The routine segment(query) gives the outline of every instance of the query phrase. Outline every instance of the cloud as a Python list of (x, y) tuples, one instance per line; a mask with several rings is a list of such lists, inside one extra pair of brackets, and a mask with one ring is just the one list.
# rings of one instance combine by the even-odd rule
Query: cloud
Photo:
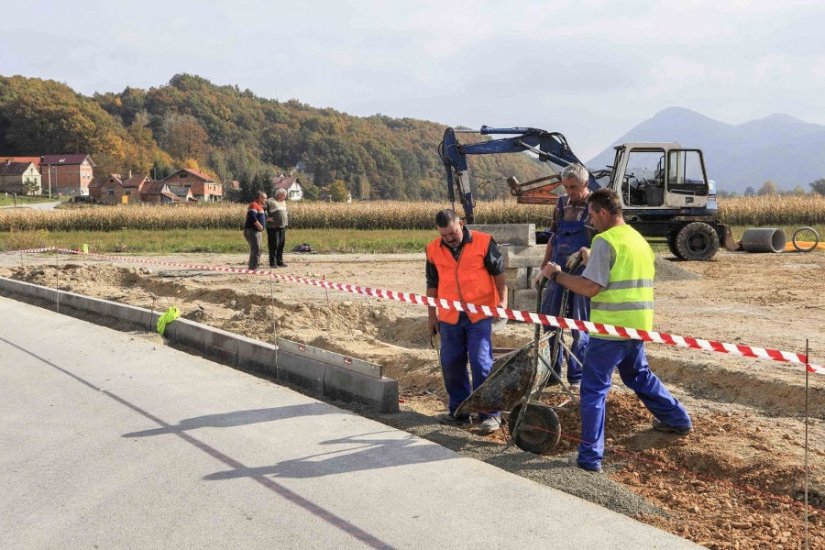
[[(195, 1), (122, 0), (118, 2), (7, 0), (7, 12), (16, 16), (0, 21), (0, 61), (4, 72), (62, 80), (84, 94), (164, 84), (176, 72), (196, 73), (220, 84), (237, 84), (267, 98), (290, 99), (361, 115), (377, 113), (420, 118), (451, 124), (529, 125), (567, 133), (574, 148), (594, 154), (631, 127), (666, 107), (678, 104), (732, 124), (782, 111), (807, 121), (825, 123), (821, 91), (825, 86), (825, 42), (820, 38), (825, 5), (818, 1), (716, 0), (686, 0), (678, 2), (584, 0), (530, 1), (509, 4), (487, 0), (388, 2), (376, 0), (302, 1)], [(34, 31), (20, 31), (20, 21), (38, 21)]]

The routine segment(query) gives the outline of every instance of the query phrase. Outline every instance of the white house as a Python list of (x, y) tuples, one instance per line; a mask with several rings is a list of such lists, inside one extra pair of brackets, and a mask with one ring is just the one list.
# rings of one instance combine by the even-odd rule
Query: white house
[(293, 201), (298, 201), (303, 199), (304, 191), (299, 179), (297, 175), (293, 176), (286, 176), (285, 174), (281, 174), (272, 178), (272, 190), (273, 194), (276, 189), (284, 189), (287, 193), (287, 199)]

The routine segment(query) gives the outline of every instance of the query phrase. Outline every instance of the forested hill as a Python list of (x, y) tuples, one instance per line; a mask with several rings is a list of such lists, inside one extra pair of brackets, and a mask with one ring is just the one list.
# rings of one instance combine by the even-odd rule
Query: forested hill
[[(217, 86), (201, 77), (182, 74), (174, 76), (168, 84), (147, 90), (134, 88), (87, 97), (58, 82), (24, 77), (0, 77), (0, 154), (34, 156), (56, 153), (89, 152), (97, 165), (96, 174), (133, 172), (160, 178), (182, 167), (199, 168), (224, 181), (238, 179), (247, 192), (264, 185), (272, 173), (300, 168), (311, 198), (320, 188), (341, 180), (356, 199), (445, 199), (446, 191), (444, 171), (437, 150), (445, 125), (407, 118), (397, 119), (384, 116), (356, 117), (330, 109), (314, 108), (294, 100), (283, 102), (263, 98), (234, 86)], [(505, 178), (514, 174), (522, 181), (547, 174), (546, 167), (524, 155), (491, 155), (471, 158), (474, 190), (479, 198), (495, 198), (508, 194)]]

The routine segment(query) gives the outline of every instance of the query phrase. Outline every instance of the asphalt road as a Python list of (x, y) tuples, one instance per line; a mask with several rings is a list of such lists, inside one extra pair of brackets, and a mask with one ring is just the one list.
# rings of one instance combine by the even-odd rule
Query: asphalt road
[(157, 336), (118, 332), (0, 297), (0, 512), (0, 548), (474, 548), (697, 548), (693, 544), (595, 505), (461, 455), (440, 446), (230, 368), (165, 347)]
[(43, 202), (22, 204), (22, 203), (16, 206), (12, 205), (4, 206), (0, 207), (1, 208), (24, 208), (40, 210), (50, 210), (54, 209), (57, 205), (62, 204), (58, 201), (54, 202)]

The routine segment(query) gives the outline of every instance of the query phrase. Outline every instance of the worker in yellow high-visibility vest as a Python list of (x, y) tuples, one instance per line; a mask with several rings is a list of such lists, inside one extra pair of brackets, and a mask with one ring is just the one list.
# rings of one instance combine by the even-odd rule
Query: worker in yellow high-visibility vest
[[(591, 249), (581, 251), (587, 266), (580, 277), (562, 272), (562, 267), (552, 262), (544, 267), (543, 272), (546, 277), (578, 294), (591, 297), (591, 322), (651, 331), (653, 322), (653, 284), (655, 272), (653, 251), (643, 237), (623, 220), (621, 198), (611, 189), (599, 189), (588, 197), (589, 220), (599, 233), (594, 237)], [(584, 360), (580, 405), (582, 421), (582, 433), (576, 465), (585, 470), (600, 472), (604, 449), (605, 401), (611, 385), (612, 372), (617, 368), (624, 383), (633, 390), (654, 416), (653, 429), (683, 436), (692, 430), (692, 422), (687, 412), (649, 368), (643, 341), (591, 334)]]

